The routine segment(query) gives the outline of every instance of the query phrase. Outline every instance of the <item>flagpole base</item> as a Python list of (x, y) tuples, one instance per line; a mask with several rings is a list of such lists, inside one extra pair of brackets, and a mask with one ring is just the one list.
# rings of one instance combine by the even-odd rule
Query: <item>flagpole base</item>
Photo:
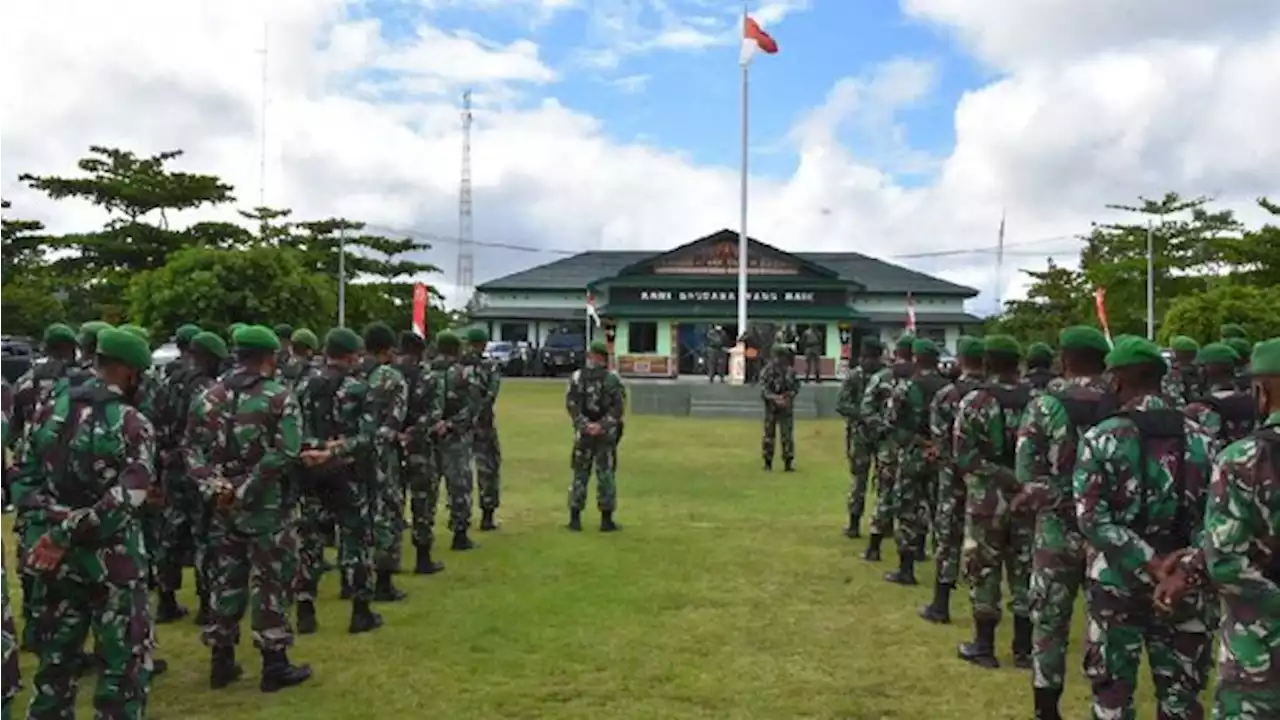
[(741, 342), (732, 348), (729, 353), (729, 380), (731, 385), (741, 386), (745, 384), (746, 378), (745, 353), (745, 347)]

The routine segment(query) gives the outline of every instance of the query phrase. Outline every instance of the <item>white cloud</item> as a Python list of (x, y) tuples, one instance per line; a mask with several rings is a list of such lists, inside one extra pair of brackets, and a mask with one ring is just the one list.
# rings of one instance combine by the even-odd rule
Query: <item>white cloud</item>
[[(67, 173), (90, 144), (116, 145), (147, 153), (183, 147), (183, 167), (218, 173), (238, 186), (242, 205), (257, 204), (262, 8), (271, 9), (268, 204), (292, 207), (301, 218), (347, 215), (381, 226), (456, 235), (460, 141), (456, 94), (465, 85), (477, 86), (474, 145), (476, 238), (483, 241), (548, 248), (665, 247), (737, 222), (738, 170), (694, 164), (685, 154), (643, 142), (619, 143), (599, 121), (549, 98), (530, 103), (530, 89), (554, 90), (557, 73), (528, 40), (503, 45), (423, 26), (404, 43), (388, 42), (375, 21), (350, 19), (344, 0), (229, 0), (216, 4), (144, 0), (112, 4), (64, 0), (5, 2), (6, 41), (0, 48), (4, 84), (3, 193), (19, 215), (44, 219), (57, 231), (92, 227), (98, 215), (89, 207), (44, 201), (15, 182), (18, 172)], [(955, 33), (998, 72), (989, 84), (965, 94), (955, 111), (956, 149), (943, 159), (915, 154), (894, 113), (929, 95), (937, 68), (902, 58), (836, 83), (822, 107), (802, 112), (789, 140), (799, 161), (789, 178), (752, 178), (751, 234), (789, 249), (848, 249), (881, 255), (994, 245), (1001, 208), (1008, 208), (1010, 244), (1083, 231), (1106, 203), (1165, 192), (1211, 193), (1241, 208), (1261, 194), (1279, 195), (1280, 74), (1264, 70), (1280, 66), (1280, 4), (1221, 1), (1209, 18), (1190, 0), (1160, 2), (1167, 20), (1144, 24), (1147, 0), (1105, 3), (1114, 14), (1092, 14), (1099, 2), (1077, 2), (1078, 18), (1052, 2), (908, 0), (913, 16)], [(684, 27), (712, 36), (735, 31), (732, 3), (704, 1), (666, 26), (624, 0), (608, 0), (591, 6), (597, 41), (642, 20), (655, 29)], [(953, 255), (913, 261), (917, 266), (984, 289), (993, 284), (993, 255)], [(478, 281), (554, 258), (551, 254), (477, 248)], [(903, 185), (890, 173), (936, 162), (937, 173), (924, 184)], [(1005, 265), (1005, 295), (1021, 287), (1014, 269), (1043, 259), (1012, 252)], [(456, 249), (444, 242), (429, 257), (452, 275)], [(1063, 256), (1069, 245), (1058, 242), (1018, 248)], [(805, 4), (772, 2), (759, 12), (781, 15)], [(858, 134), (857, 153), (838, 142), (849, 131)], [(364, 69), (391, 75), (375, 82)]]

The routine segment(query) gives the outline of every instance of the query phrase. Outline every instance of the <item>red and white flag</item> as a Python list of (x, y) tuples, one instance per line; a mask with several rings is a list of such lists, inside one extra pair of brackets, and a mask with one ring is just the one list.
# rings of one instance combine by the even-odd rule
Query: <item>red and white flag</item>
[(428, 286), (422, 283), (418, 283), (414, 285), (413, 302), (413, 331), (419, 336), (423, 338), (427, 338), (427, 309), (429, 292)]
[(763, 30), (757, 21), (748, 16), (744, 16), (744, 30), (740, 55), (740, 63), (744, 68), (759, 51), (768, 54), (776, 54), (779, 49), (777, 42), (767, 33)]
[(906, 309), (907, 315), (906, 332), (913, 334), (916, 332), (916, 323), (915, 302), (912, 294), (908, 292), (907, 296)]
[(1109, 342), (1112, 340), (1105, 304), (1106, 292), (1105, 287), (1099, 287), (1095, 289), (1095, 303), (1098, 319)]
[(586, 311), (588, 316), (593, 322), (596, 327), (601, 327), (601, 321), (596, 306), (595, 299), (592, 293), (589, 290), (586, 295)]

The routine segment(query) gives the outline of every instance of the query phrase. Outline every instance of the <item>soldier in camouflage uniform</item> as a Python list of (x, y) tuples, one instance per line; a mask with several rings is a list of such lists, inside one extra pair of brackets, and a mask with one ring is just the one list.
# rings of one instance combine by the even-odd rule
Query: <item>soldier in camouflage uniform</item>
[[(10, 717), (10, 704), (20, 689), (19, 645), (12, 614), (7, 580), (8, 574), (4, 567), (4, 554), (0, 552), (0, 594), (2, 594), (3, 608), (2, 623), (3, 662), (0, 672), (3, 682), (0, 710), (5, 720)], [(2, 382), (2, 403), (0, 403), (0, 446), (5, 452), (4, 472), (7, 477), (9, 470), (9, 419), (12, 414), (13, 402), (13, 392), (8, 382)]]
[(1024, 415), (1016, 447), (1016, 474), (1022, 489), (1012, 502), (1013, 510), (1032, 510), (1038, 512), (1029, 596), (1033, 629), (1032, 644), (1033, 683), (1036, 718), (1060, 718), (1058, 706), (1065, 680), (1066, 654), (1074, 606), (1085, 579), (1085, 543), (1076, 523), (1072, 487), (1078, 438), (1093, 424), (1112, 414), (1119, 407), (1108, 385), (1102, 378), (1110, 345), (1103, 333), (1093, 327), (1077, 326), (1062, 330), (1059, 340), (1065, 377), (1053, 390), (1032, 399)]
[(287, 575), (285, 554), (291, 550), (286, 541), (290, 472), (301, 451), (300, 413), (294, 395), (274, 378), (279, 340), (270, 328), (251, 325), (234, 333), (237, 364), (230, 376), (217, 382), (192, 403), (186, 450), (188, 469), (204, 498), (215, 506), (209, 524), (210, 551), (213, 557), (209, 579), (211, 621), (203, 627), (203, 642), (212, 649), (211, 688), (222, 689), (239, 678), (242, 672), (234, 657), (242, 619), (250, 608), (253, 644), (262, 654), (261, 691), (272, 692), (304, 682), (312, 675), (309, 666), (293, 666), (286, 655), (294, 636), (287, 617), (287, 601), (292, 577)]
[(33, 575), (34, 633), (41, 660), (34, 679), (29, 718), (74, 717), (77, 678), (84, 641), (93, 632), (102, 671), (93, 700), (97, 716), (107, 718), (144, 716), (153, 645), (147, 590), (147, 552), (137, 513), (156, 483), (152, 424), (124, 399), (136, 388), (140, 371), (150, 366), (150, 350), (142, 340), (118, 330), (101, 330), (96, 341), (98, 376), (74, 388), (64, 386), (53, 400), (42, 405), (32, 424), (31, 444), (15, 486), (15, 500), (26, 516), (27, 554), (24, 571)]
[(1223, 343), (1231, 347), (1236, 353), (1238, 357), (1235, 368), (1235, 377), (1238, 388), (1244, 392), (1248, 392), (1251, 386), (1249, 363), (1252, 347), (1249, 341), (1244, 338), (1226, 338)]
[(1173, 365), (1162, 380), (1162, 394), (1179, 409), (1204, 395), (1203, 377), (1197, 364), (1197, 357), (1200, 347), (1194, 339), (1186, 336), (1176, 336), (1171, 341), (1170, 345), (1174, 355)]
[(78, 329), (77, 341), (80, 353), (78, 363), (80, 367), (91, 374), (95, 366), (95, 360), (97, 336), (101, 330), (113, 328), (112, 324), (99, 320), (84, 322)]
[(881, 543), (884, 536), (893, 531), (892, 500), (897, 473), (897, 465), (900, 448), (888, 425), (885, 411), (896, 384), (907, 381), (914, 372), (912, 349), (915, 337), (907, 333), (896, 341), (894, 363), (871, 376), (861, 402), (861, 416), (870, 436), (876, 442), (876, 504), (871, 523), (869, 544), (864, 554), (864, 560), (877, 562), (881, 559)]
[(824, 351), (824, 339), (822, 335), (814, 326), (809, 326), (804, 332), (800, 340), (805, 359), (805, 382), (821, 383), (821, 358)]
[(995, 655), (994, 636), (1001, 617), (1001, 574), (1008, 575), (1010, 607), (1014, 615), (1013, 655), (1015, 667), (1031, 667), (1031, 625), (1027, 598), (1034, 532), (1034, 516), (1027, 511), (1013, 512), (1009, 503), (1020, 489), (1014, 471), (1017, 435), (1024, 409), (1031, 398), (1031, 388), (1019, 381), (1018, 364), (1021, 346), (1010, 336), (995, 335), (985, 338), (985, 363), (989, 382), (961, 399), (954, 428), (954, 451), (957, 469), (963, 474), (966, 487), (966, 513), (963, 563), (973, 609), (975, 636), (973, 642), (959, 645), (958, 655), (967, 662), (989, 669), (1000, 667)]
[(1093, 689), (1094, 717), (1134, 718), (1133, 700), (1144, 644), (1147, 650), (1161, 718), (1203, 718), (1199, 695), (1207, 684), (1199, 661), (1210, 638), (1205, 623), (1206, 594), (1194, 591), (1165, 614), (1153, 610), (1153, 593), (1168, 560), (1202, 543), (1204, 511), (1210, 471), (1211, 437), (1160, 396), (1161, 378), (1168, 368), (1159, 348), (1143, 338), (1118, 338), (1106, 361), (1122, 411), (1093, 426), (1080, 439), (1073, 487), (1079, 527), (1087, 543), (1087, 636), (1084, 667)]
[(622, 436), (627, 392), (619, 376), (608, 369), (608, 346), (603, 341), (591, 342), (587, 366), (573, 373), (567, 388), (565, 405), (574, 429), (574, 443), (571, 461), (573, 476), (568, 499), (570, 513), (569, 530), (581, 532), (581, 513), (586, 504), (591, 473), (594, 467), (597, 484), (597, 506), (601, 514), (600, 532), (613, 532), (622, 530), (613, 517), (617, 507), (616, 470), (618, 444)]
[(460, 360), (461, 338), (447, 330), (436, 337), (438, 356), (432, 367), (431, 381), (434, 385), (431, 394), (432, 405), (427, 420), (437, 449), (439, 465), (449, 497), (450, 527), (453, 533), (451, 549), (459, 552), (479, 547), (468, 536), (472, 510), (472, 492), (474, 481), (471, 440), (475, 420), (481, 408), (482, 389), (469, 367)]
[(276, 354), (277, 369), (284, 369), (292, 359), (293, 355), (292, 348), (292, 337), (295, 330), (289, 323), (280, 323), (275, 325), (273, 329), (277, 337), (280, 347)]
[(1028, 345), (1025, 358), (1026, 371), (1023, 376), (1023, 382), (1038, 392), (1046, 391), (1050, 384), (1056, 377), (1052, 369), (1054, 357), (1054, 352), (1048, 344), (1041, 342), (1036, 342)]
[(872, 457), (875, 451), (875, 443), (861, 416), (863, 395), (871, 377), (883, 368), (883, 346), (879, 338), (874, 336), (866, 336), (862, 339), (859, 364), (849, 372), (842, 384), (837, 405), (837, 412), (845, 419), (846, 427), (845, 431), (846, 453), (850, 464), (851, 482), (847, 505), (849, 524), (844, 533), (846, 537), (857, 538), (861, 537), (860, 522), (865, 510), (868, 478)]
[(1256, 401), (1249, 387), (1243, 390), (1238, 387), (1235, 371), (1238, 360), (1238, 353), (1225, 343), (1209, 343), (1199, 352), (1199, 360), (1203, 374), (1204, 393), (1193, 397), (1183, 409), (1185, 414), (1207, 430), (1214, 439), (1217, 448), (1222, 448), (1247, 436), (1253, 432), (1257, 419)]
[(939, 348), (929, 339), (916, 339), (912, 347), (915, 366), (913, 375), (905, 381), (894, 385), (886, 412), (886, 420), (898, 449), (898, 476), (894, 484), (891, 514), (897, 519), (895, 537), (900, 562), (898, 569), (884, 575), (886, 581), (906, 585), (917, 585), (914, 569), (915, 561), (923, 556), (923, 547), (930, 523), (928, 495), (936, 486), (936, 451), (931, 431), (930, 407), (935, 395), (948, 383), (938, 372)]
[(983, 383), (985, 344), (979, 339), (963, 336), (957, 341), (957, 356), (960, 373), (957, 379), (937, 392), (930, 405), (930, 429), (937, 456), (938, 480), (936, 511), (934, 522), (937, 539), (934, 597), (931, 603), (921, 608), (918, 614), (930, 623), (950, 623), (950, 596), (958, 581), (961, 553), (964, 535), (966, 496), (963, 476), (955, 467), (952, 438), (955, 419), (961, 400)]
[(435, 385), (431, 382), (425, 363), (426, 344), (423, 338), (412, 332), (403, 332), (400, 337), (399, 367), (406, 380), (408, 391), (408, 400), (403, 441), (405, 450), (402, 472), (410, 498), (411, 534), (416, 553), (414, 574), (430, 575), (444, 570), (444, 564), (432, 559), (434, 540), (434, 518), (440, 490), (440, 470), (436, 460), (437, 454), (427, 419), (431, 412)]
[(393, 574), (399, 572), (404, 531), (405, 496), (400, 472), (402, 459), (401, 434), (405, 423), (408, 389), (404, 377), (394, 363), (398, 338), (388, 325), (376, 321), (365, 328), (363, 338), (367, 353), (379, 363), (368, 377), (368, 390), (361, 417), (361, 434), (373, 439), (375, 490), (375, 561), (376, 577), (374, 600), (380, 602), (393, 602), (405, 599), (406, 594), (393, 585)]
[(764, 404), (764, 413), (762, 443), (762, 456), (765, 470), (772, 470), (777, 438), (781, 436), (782, 452), (786, 472), (793, 472), (795, 457), (794, 426), (794, 401), (800, 390), (800, 382), (794, 369), (791, 351), (785, 345), (774, 345), (773, 361), (764, 368), (760, 376), (761, 394)]
[(305, 328), (295, 329), (290, 338), (290, 353), (285, 363), (280, 366), (281, 379), (296, 393), (306, 378), (318, 373), (322, 367), (321, 358), (317, 356), (316, 352), (319, 348), (319, 340), (312, 330)]
[(482, 357), (488, 342), (488, 334), (482, 328), (473, 328), (467, 332), (471, 352), (466, 355), (475, 381), (479, 385), (481, 394), (473, 431), (473, 451), (476, 473), (476, 481), (482, 513), (480, 531), (492, 531), (498, 528), (494, 515), (500, 504), (501, 449), (496, 424), (495, 405), (500, 389), (502, 373), (496, 362)]

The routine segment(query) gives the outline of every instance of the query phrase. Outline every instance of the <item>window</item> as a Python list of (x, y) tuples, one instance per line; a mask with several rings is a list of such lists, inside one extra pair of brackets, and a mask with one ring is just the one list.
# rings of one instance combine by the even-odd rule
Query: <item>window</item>
[(501, 323), (499, 329), (501, 340), (509, 342), (528, 342), (529, 326), (527, 323)]
[(651, 354), (657, 352), (658, 327), (656, 322), (631, 322), (628, 326), (628, 353), (633, 354)]

